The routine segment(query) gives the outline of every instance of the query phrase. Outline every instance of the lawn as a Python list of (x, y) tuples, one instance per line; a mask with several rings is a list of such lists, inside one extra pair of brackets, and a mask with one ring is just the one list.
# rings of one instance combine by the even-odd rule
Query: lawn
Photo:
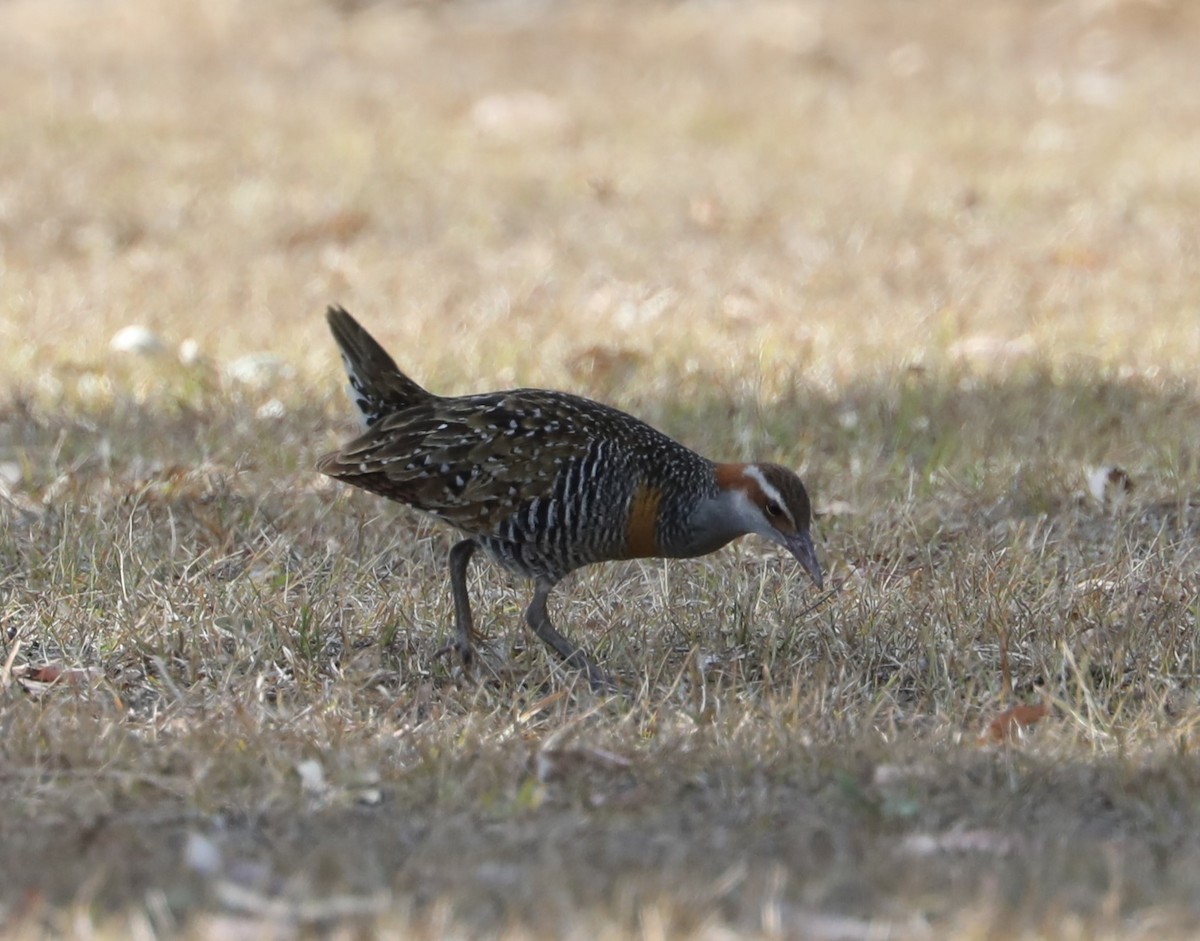
[[(0, 931), (6, 937), (134, 938), (875, 939), (1193, 938), (1200, 930), (1200, 103), (1200, 9), (1184, 1), (482, 2), (3, 0), (0, 14)], [(818, 594), (791, 558), (754, 538), (694, 562), (624, 562), (578, 572), (550, 598), (555, 622), (621, 679), (620, 694), (598, 694), (547, 654), (522, 626), (530, 588), (481, 560), (471, 569), (476, 618), (490, 639), (482, 668), (468, 674), (435, 653), (453, 632), (445, 527), (315, 474), (316, 459), (355, 433), (340, 362), (322, 314), (343, 303), (421, 384), (446, 395), (524, 385), (566, 389), (619, 405), (715, 459), (779, 461), (801, 473), (820, 513), (814, 531), (829, 591)]]

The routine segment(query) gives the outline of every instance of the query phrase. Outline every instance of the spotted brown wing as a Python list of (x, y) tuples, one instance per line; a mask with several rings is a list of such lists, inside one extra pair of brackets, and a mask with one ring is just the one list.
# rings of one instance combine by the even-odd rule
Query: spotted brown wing
[(559, 472), (568, 461), (584, 452), (591, 429), (586, 415), (570, 405), (570, 397), (527, 390), (457, 398), (440, 398), (383, 416), (368, 432), (318, 463), (320, 472), (431, 513), (469, 533), (493, 532), (499, 522), (527, 501), (550, 495)]

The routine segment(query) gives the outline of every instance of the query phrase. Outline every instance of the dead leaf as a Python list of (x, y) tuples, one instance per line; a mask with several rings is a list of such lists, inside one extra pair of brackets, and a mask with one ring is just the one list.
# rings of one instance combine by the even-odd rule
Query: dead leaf
[(979, 745), (1007, 743), (1020, 734), (1023, 729), (1034, 725), (1049, 714), (1049, 706), (1043, 703), (1035, 704), (1017, 704), (1003, 711), (988, 724), (984, 733), (976, 740)]
[(520, 90), (506, 93), (493, 93), (478, 99), (470, 109), (469, 122), (481, 136), (495, 141), (513, 143), (526, 143), (532, 138), (540, 140), (560, 138), (569, 132), (573, 124), (571, 112), (563, 101), (538, 91)]
[(567, 362), (567, 366), (572, 375), (577, 381), (608, 388), (624, 384), (643, 361), (643, 355), (629, 348), (594, 345), (575, 354)]
[(35, 667), (26, 665), (12, 669), (11, 676), (27, 693), (37, 696), (46, 692), (52, 687), (65, 685), (75, 689), (82, 689), (89, 686), (103, 674), (98, 669), (67, 668), (53, 663)]
[(612, 201), (617, 195), (617, 187), (615, 181), (610, 177), (602, 175), (592, 175), (587, 178), (587, 186), (593, 196), (598, 202), (605, 203)]
[(324, 217), (297, 227), (280, 238), (286, 248), (298, 248), (314, 244), (321, 244), (331, 242), (341, 245), (350, 243), (371, 224), (372, 218), (368, 213), (356, 210), (342, 209)]
[(1116, 465), (1095, 468), (1088, 473), (1087, 480), (1088, 491), (1094, 499), (1103, 504), (1112, 506), (1134, 491), (1134, 483), (1126, 471)]
[(1053, 263), (1059, 266), (1093, 271), (1102, 268), (1105, 262), (1105, 258), (1101, 253), (1090, 247), (1079, 245), (1067, 245), (1057, 248), (1051, 255)]
[(1086, 595), (1095, 594), (1110, 594), (1118, 589), (1120, 585), (1117, 581), (1110, 579), (1094, 578), (1091, 578), (1080, 581), (1074, 585), (1072, 590), (1077, 593)]
[(1026, 358), (1037, 351), (1036, 343), (1030, 335), (1026, 334), (1011, 338), (987, 334), (979, 334), (960, 338), (949, 345), (948, 354), (956, 360), (969, 361), (976, 365), (988, 365), (998, 363), (1005, 363)]
[(215, 876), (222, 871), (223, 867), (222, 855), (215, 842), (202, 834), (193, 831), (188, 833), (184, 844), (183, 861), (186, 869), (199, 875), (209, 877)]
[(302, 791), (310, 797), (319, 797), (324, 795), (328, 789), (322, 764), (317, 759), (307, 759), (297, 763), (294, 769), (299, 777)]
[(561, 700), (566, 696), (568, 691), (564, 688), (539, 699), (525, 709), (518, 715), (517, 720), (519, 724), (525, 724), (540, 713)]
[(724, 224), (726, 214), (724, 208), (718, 200), (709, 196), (696, 196), (689, 201), (688, 214), (693, 224), (703, 231), (714, 231), (720, 228)]
[(970, 830), (952, 830), (941, 834), (915, 833), (907, 835), (900, 844), (900, 850), (907, 854), (920, 857), (927, 857), (951, 853), (957, 854), (968, 853), (998, 855), (1008, 855), (1018, 848), (1016, 838), (1012, 834), (983, 829)]
[(577, 747), (552, 750), (542, 750), (537, 753), (535, 764), (535, 776), (539, 782), (544, 783), (558, 779), (560, 780), (582, 774), (589, 775), (595, 772), (623, 771), (629, 769), (632, 763), (628, 758), (603, 749), (586, 747)]

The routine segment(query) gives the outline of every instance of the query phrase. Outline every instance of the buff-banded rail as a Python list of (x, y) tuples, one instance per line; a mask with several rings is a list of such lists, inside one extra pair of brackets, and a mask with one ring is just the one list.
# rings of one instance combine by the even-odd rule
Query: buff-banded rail
[(326, 314), (348, 373), (350, 394), (366, 428), (363, 434), (318, 462), (321, 473), (425, 512), (455, 528), (463, 536), (449, 551), (449, 574), (455, 613), (455, 635), (450, 647), (469, 665), (477, 642), (467, 585), (468, 562), (479, 548), (501, 565), (535, 584), (525, 618), (531, 630), (571, 667), (584, 671), (595, 688), (611, 688), (612, 680), (580, 648), (556, 630), (547, 612), (547, 598), (556, 584), (574, 570), (594, 563), (637, 558), (687, 558), (705, 555), (746, 534), (758, 534), (791, 552), (820, 590), (823, 577), (810, 534), (812, 514), (809, 496), (797, 474), (774, 463), (717, 463), (706, 458), (625, 412), (577, 395), (531, 388), (448, 397), (431, 394), (403, 373), (389, 355), (344, 309), (334, 306)]

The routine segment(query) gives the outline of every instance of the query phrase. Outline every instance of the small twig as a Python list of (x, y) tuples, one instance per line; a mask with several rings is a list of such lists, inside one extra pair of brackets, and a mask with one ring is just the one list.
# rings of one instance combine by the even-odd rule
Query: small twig
[(12, 643), (10, 650), (0, 671), (0, 689), (6, 688), (10, 684), (12, 667), (22, 645), (21, 638), (15, 638)]
[(176, 702), (182, 702), (184, 698), (183, 693), (173, 680), (170, 675), (165, 663), (160, 656), (150, 656), (149, 661), (153, 666), (160, 680)]
[(826, 603), (827, 601), (840, 592), (842, 586), (838, 585), (832, 587), (817, 597), (809, 606), (804, 609), (797, 615), (797, 619), (803, 618), (815, 611)]
[(378, 916), (387, 911), (392, 899), (385, 893), (369, 896), (336, 895), (318, 899), (292, 901), (286, 898), (266, 896), (225, 879), (215, 884), (215, 893), (219, 901), (229, 910), (270, 919), (302, 924), (346, 918)]
[(90, 781), (106, 780), (125, 785), (147, 785), (172, 796), (183, 797), (188, 794), (181, 780), (162, 775), (114, 769), (53, 769), (42, 767), (8, 768), (0, 769), (0, 780), (40, 780), (44, 779)]
[(1003, 704), (1012, 698), (1013, 692), (1013, 687), (1008, 654), (1008, 632), (1006, 623), (1002, 622), (997, 627), (997, 633), (999, 648), (999, 666), (1001, 677), (1000, 699)]

